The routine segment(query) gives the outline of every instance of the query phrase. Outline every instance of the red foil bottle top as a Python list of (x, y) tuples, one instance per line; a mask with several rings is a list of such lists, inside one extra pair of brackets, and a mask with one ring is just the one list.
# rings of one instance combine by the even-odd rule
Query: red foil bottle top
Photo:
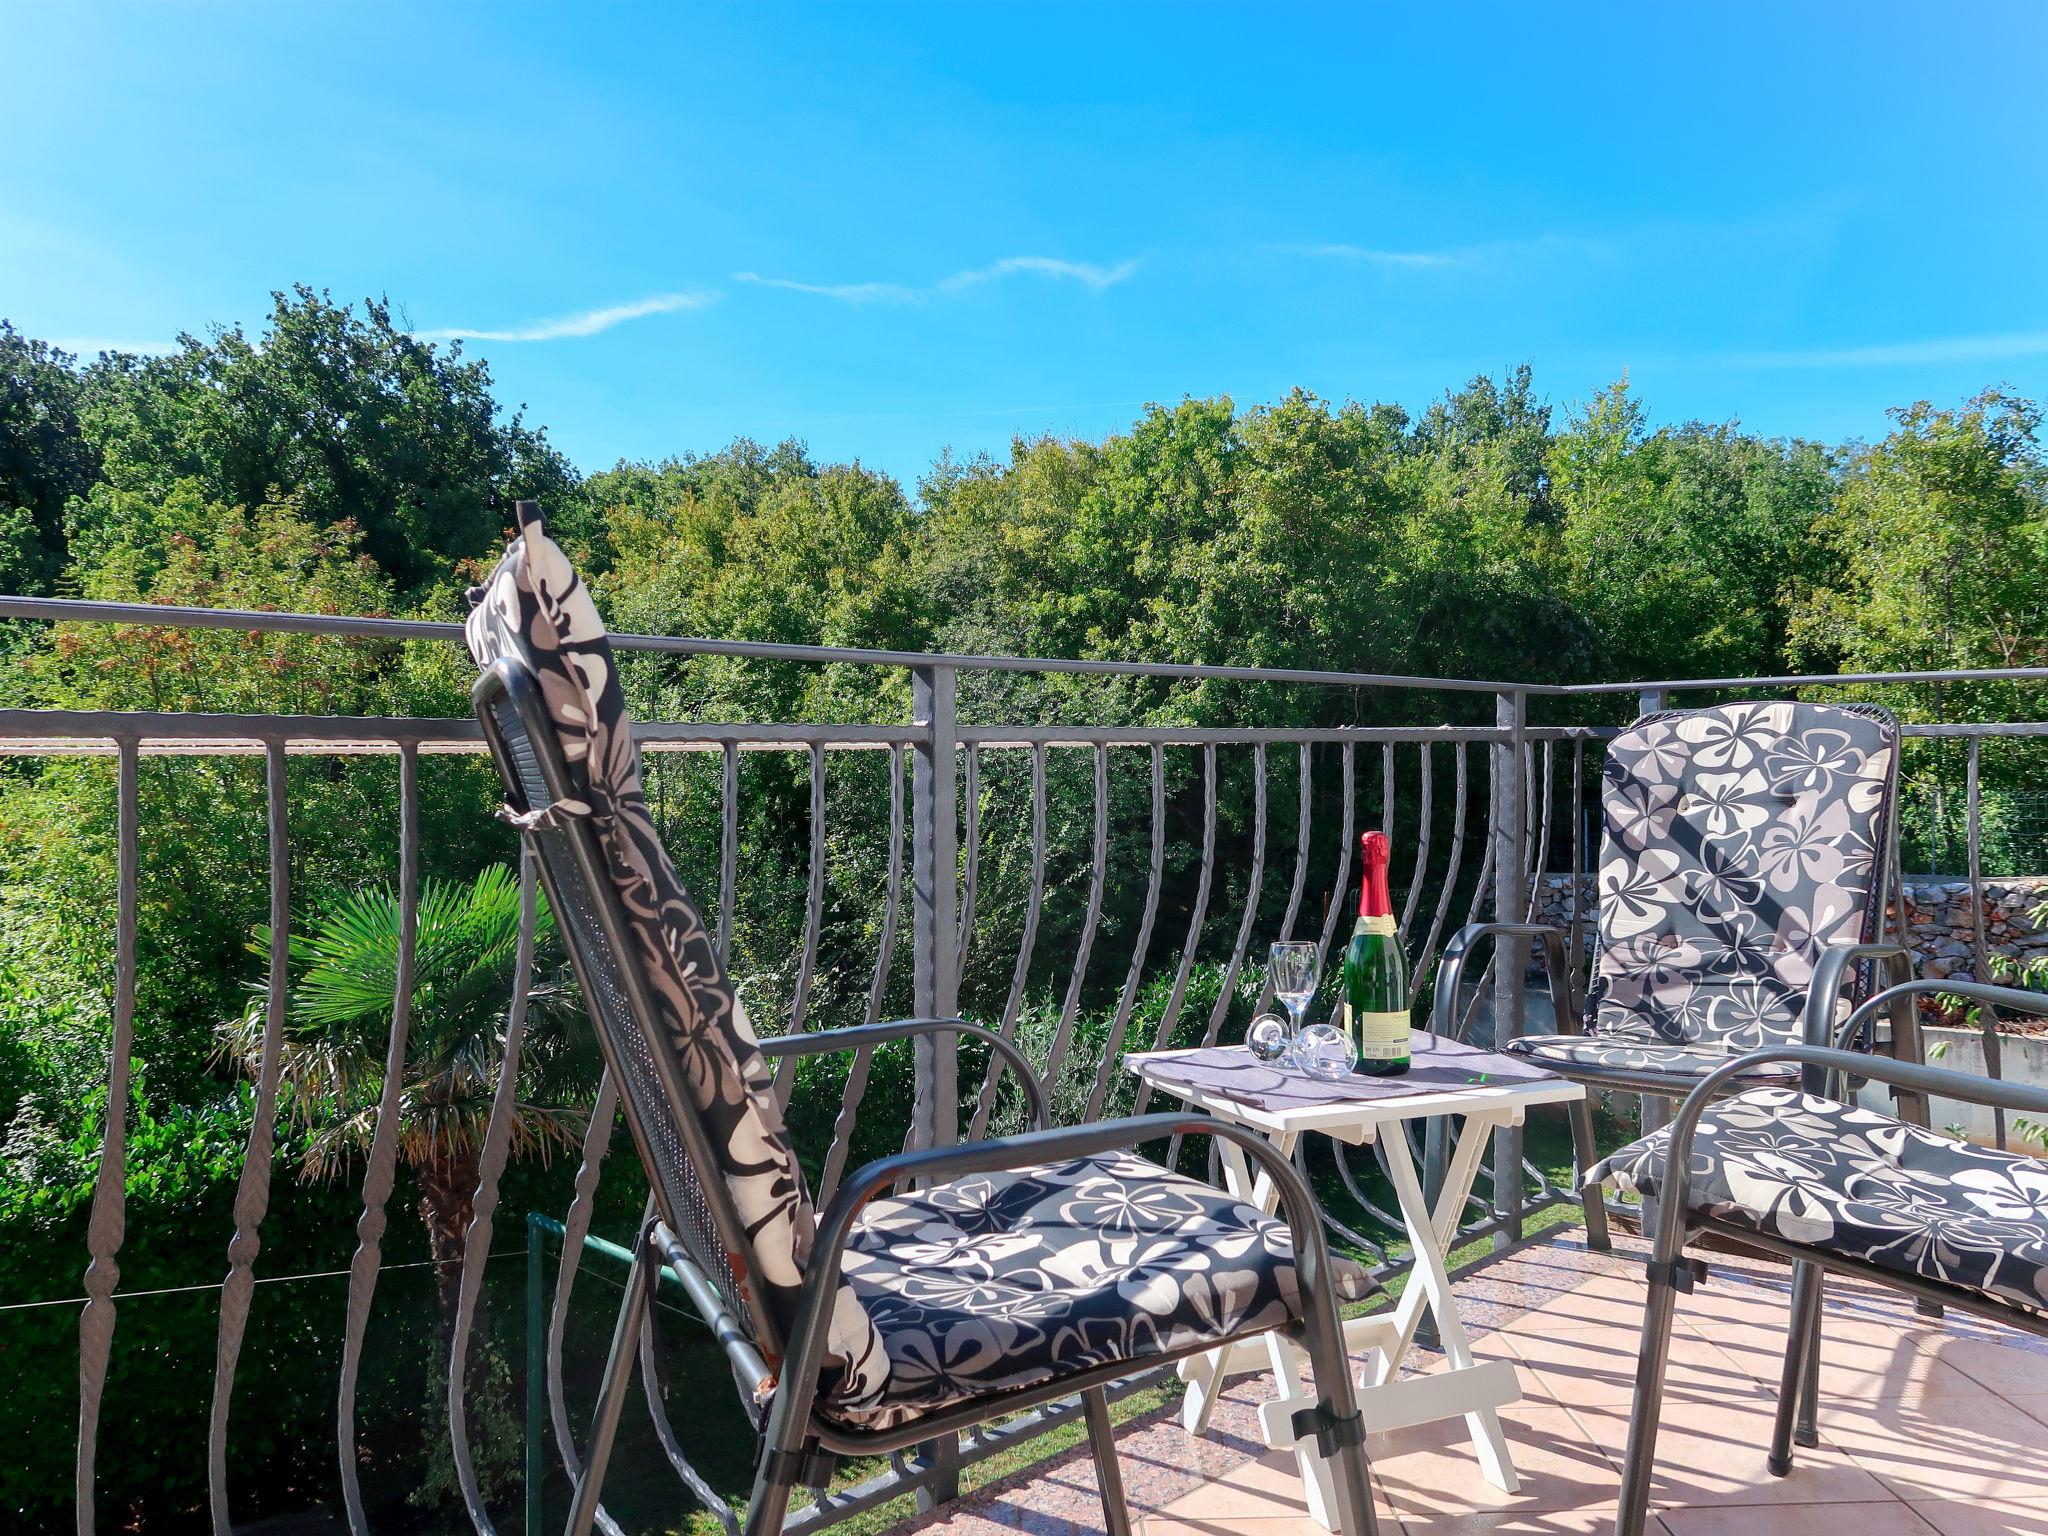
[(1360, 917), (1391, 916), (1391, 903), (1388, 879), (1391, 845), (1389, 837), (1384, 831), (1367, 831), (1361, 836), (1363, 875), (1359, 913)]

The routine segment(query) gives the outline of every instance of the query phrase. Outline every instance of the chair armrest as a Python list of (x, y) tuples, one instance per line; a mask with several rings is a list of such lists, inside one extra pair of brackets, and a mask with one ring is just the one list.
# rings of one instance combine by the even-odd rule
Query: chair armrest
[[(1856, 1009), (1842, 1027), (1845, 1037), (1881, 1008), (1906, 1006), (1910, 1011), (1910, 999), (1924, 995), (1958, 996), (2008, 1011), (2048, 1017), (2048, 993), (1951, 978), (1924, 978), (1904, 981), (1882, 990)], [(1912, 1031), (1914, 1065), (1925, 1065), (1917, 1028), (1917, 1010)], [(1865, 1071), (1863, 1076), (1881, 1077), (1877, 1073)]]
[(1804, 1043), (1817, 1046), (1830, 1045), (1846, 1049), (1869, 1015), (1860, 1010), (1837, 1031), (1833, 1025), (1833, 1013), (1850, 967), (1865, 960), (1888, 960), (1892, 986), (1911, 980), (1911, 953), (1898, 943), (1838, 943), (1824, 947), (1817, 960), (1804, 1011)]
[(1043, 1130), (1049, 1122), (1043, 1088), (1032, 1065), (1019, 1047), (990, 1029), (955, 1018), (922, 1018), (865, 1024), (767, 1039), (758, 1042), (761, 1053), (767, 1058), (798, 1057), (863, 1048), (933, 1033), (948, 1032), (983, 1040), (1006, 1064), (1025, 1091), (1031, 1130)]
[[(1457, 1000), (1463, 969), (1472, 947), (1487, 938), (1532, 938), (1542, 940), (1560, 1033), (1579, 1033), (1580, 1024), (1575, 979), (1565, 961), (1564, 930), (1556, 925), (1509, 923), (1472, 923), (1462, 928), (1447, 942), (1439, 965), (1432, 1011), (1431, 1032), (1438, 1037), (1457, 1039)], [(1523, 1020), (1514, 1021), (1519, 1036)]]
[(1328, 1253), (1318, 1205), (1292, 1161), (1252, 1128), (1205, 1115), (1185, 1111), (1156, 1113), (882, 1157), (851, 1173), (820, 1216), (805, 1276), (804, 1298), (791, 1334), (780, 1390), (802, 1395), (793, 1408), (805, 1412), (818, 1377), (841, 1276), (844, 1250), (860, 1210), (882, 1191), (906, 1180), (939, 1180), (1015, 1169), (1133, 1147), (1177, 1134), (1206, 1135), (1235, 1142), (1273, 1181), (1292, 1239), (1301, 1290), (1306, 1297), (1320, 1293), (1327, 1283)]
[[(1714, 1069), (1689, 1093), (1671, 1122), (1659, 1199), (1661, 1217), (1653, 1254), (1653, 1274), (1669, 1275), (1682, 1247), (1685, 1208), (1693, 1171), (1691, 1150), (1700, 1117), (1729, 1080), (1759, 1065), (1777, 1061), (1796, 1061), (1805, 1069), (1802, 1076), (1858, 1076), (1887, 1083), (1926, 1097), (1941, 1096), (2010, 1111), (2048, 1114), (2048, 1089), (1987, 1079), (1970, 1074), (1814, 1045), (1776, 1045), (1748, 1053)], [(1982, 984), (1917, 981), (1905, 985), (1916, 990), (1951, 991), (1965, 995), (2000, 994), (2007, 999), (2028, 999), (2027, 1004), (2007, 1004), (2048, 1012), (2048, 996)], [(1859, 1014), (1884, 1002), (1892, 988), (1857, 1009)]]

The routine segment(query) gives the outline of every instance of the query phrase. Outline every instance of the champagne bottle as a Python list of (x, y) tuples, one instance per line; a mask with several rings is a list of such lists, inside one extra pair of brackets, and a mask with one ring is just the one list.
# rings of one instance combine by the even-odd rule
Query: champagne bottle
[(1400, 934), (1392, 912), (1388, 878), (1391, 842), (1384, 832), (1370, 831), (1362, 835), (1363, 871), (1359, 915), (1343, 958), (1343, 1028), (1351, 1043), (1355, 1073), (1392, 1077), (1410, 1070), (1410, 1022), (1408, 969)]

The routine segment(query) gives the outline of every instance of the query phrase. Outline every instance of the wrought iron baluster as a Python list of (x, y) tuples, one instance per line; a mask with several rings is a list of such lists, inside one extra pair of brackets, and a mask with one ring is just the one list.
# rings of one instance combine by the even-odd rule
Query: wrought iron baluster
[[(826, 763), (824, 743), (818, 740), (810, 745), (810, 827), (809, 872), (805, 933), (799, 973), (792, 1005), (789, 1034), (801, 1033), (808, 1008), (821, 931), (825, 889), (826, 857)], [(778, 1064), (773, 1086), (778, 1102), (785, 1111), (795, 1082), (797, 1057), (784, 1057)]]
[(399, 756), (399, 927), (391, 1021), (375, 1123), (365, 1174), (362, 1211), (357, 1223), (358, 1245), (351, 1261), (338, 1401), (337, 1448), (346, 1515), (351, 1532), (366, 1536), (369, 1529), (360, 1491), (356, 1429), (356, 1395), (361, 1353), (381, 1263), (381, 1243), (388, 1224), (386, 1206), (395, 1181), (418, 930), (419, 878), (418, 757), (416, 746), (406, 745)]
[(1433, 761), (1432, 744), (1426, 741), (1417, 744), (1419, 776), (1417, 826), (1415, 837), (1416, 853), (1407, 896), (1402, 910), (1401, 925), (1403, 933), (1409, 932), (1427, 876), (1433, 809)]
[(132, 737), (119, 741), (116, 778), (117, 884), (114, 1000), (102, 1144), (87, 1235), (90, 1259), (83, 1281), (88, 1300), (79, 1317), (79, 1413), (75, 1475), (77, 1536), (93, 1536), (95, 1525), (95, 1474), (98, 1426), (116, 1320), (114, 1296), (120, 1277), (118, 1255), (125, 1237), (125, 1150), (136, 987), (139, 871), (138, 746)]
[[(1254, 744), (1254, 831), (1252, 857), (1243, 913), (1215, 1003), (1200, 1042), (1204, 1047), (1215, 1045), (1230, 1008), (1251, 933), (1255, 924), (1262, 891), (1266, 850), (1267, 795), (1267, 762), (1265, 742)], [(1177, 1131), (1170, 1141), (1165, 1166), (1176, 1167), (1182, 1136)]]
[(737, 743), (729, 739), (720, 744), (722, 761), (719, 887), (720, 897), (715, 934), (715, 950), (720, 967), (729, 970), (731, 942), (735, 926), (738, 897), (737, 868), (739, 786)]
[(267, 1211), (274, 1146), (274, 1124), (281, 1063), (282, 1034), (288, 1005), (290, 896), (286, 760), (284, 743), (279, 739), (268, 744), (265, 751), (270, 899), (270, 931), (266, 1016), (252, 1126), (234, 1204), (234, 1235), (229, 1246), (229, 1270), (223, 1284), (208, 1440), (208, 1481), (210, 1517), (215, 1536), (231, 1536), (232, 1528), (227, 1486), (226, 1442), (233, 1388), (254, 1289), (254, 1266), (261, 1249), (260, 1226)]
[[(568, 1415), (563, 1378), (564, 1340), (568, 1311), (584, 1246), (594, 1212), (596, 1189), (619, 1107), (619, 1088), (607, 1069), (602, 1076), (582, 1147), (570, 1205), (564, 1218), (562, 1242), (547, 1327), (545, 1371), (550, 1424), (567, 1479), (572, 1486), (581, 1475), (582, 1463)], [(623, 1536), (622, 1530), (601, 1504), (595, 1516), (595, 1526), (607, 1536)]]
[(479, 1180), (461, 1263), (457, 1309), (448, 1364), (447, 1411), (452, 1455), (467, 1512), (478, 1536), (495, 1536), (495, 1529), (484, 1506), (471, 1455), (466, 1414), (468, 1349), (475, 1318), (476, 1304), (489, 1254), (503, 1173), (509, 1159), (512, 1122), (519, 1116), (519, 1081), (537, 932), (538, 894), (534, 852), (523, 845), (520, 862), (520, 917), (511, 998), (507, 1014), (499, 1073), (479, 1161)]
[(970, 743), (964, 750), (963, 796), (965, 813), (965, 862), (956, 975), (964, 975), (970, 950), (977, 904), (980, 858), (980, 747)]
[[(896, 938), (901, 893), (905, 815), (901, 746), (892, 747), (889, 762), (890, 819), (888, 871), (882, 929), (864, 1019), (871, 1024), (880, 1018)], [(836, 1192), (850, 1152), (858, 1111), (870, 1073), (874, 1047), (856, 1049), (843, 1087), (841, 1103), (820, 1181), (817, 1199), (822, 1208)]]
[(1102, 1060), (1081, 1118), (1086, 1123), (1098, 1118), (1121, 1059), (1129, 1023), (1147, 956), (1163, 884), (1165, 819), (1164, 746), (1155, 742), (1149, 748), (1151, 776), (1151, 829), (1148, 886), (1133, 953), (1102, 1055)]
[[(1156, 1031), (1152, 1050), (1166, 1049), (1176, 1027), (1197, 954), (1212, 888), (1217, 827), (1217, 753), (1214, 745), (1203, 745), (1204, 789), (1203, 842), (1197, 888), (1180, 962)], [(1143, 1081), (1138, 1088), (1132, 1113), (1144, 1114), (1152, 1094), (1152, 1084)]]
[[(1288, 901), (1279, 931), (1280, 940), (1291, 940), (1305, 884), (1310, 854), (1312, 809), (1311, 746), (1304, 742), (1299, 746), (1297, 852)], [(1254, 1015), (1264, 1012), (1273, 999), (1273, 984), (1269, 968), (1254, 1010)]]
[(1107, 777), (1108, 747), (1098, 742), (1092, 754), (1094, 808), (1089, 892), (1081, 937), (1054, 1037), (1048, 1049), (1042, 1082), (1052, 1113), (1057, 1114), (1052, 1095), (1073, 1036), (1087, 969), (1098, 930), (1103, 901), (1107, 856), (1108, 781)]
[[(1318, 974), (1325, 974), (1330, 964), (1331, 945), (1346, 905), (1352, 842), (1355, 826), (1355, 743), (1346, 740), (1341, 747), (1341, 779), (1342, 823), (1339, 838), (1339, 858), (1319, 942), (1318, 955)], [(1339, 1003), (1329, 1016), (1334, 1018)]]
[(1411, 974), (1410, 1006), (1414, 1003), (1424, 979), (1428, 976), (1449, 907), (1452, 902), (1465, 839), (1468, 799), (1468, 772), (1466, 742), (1455, 742), (1454, 764), (1455, 768), (1452, 840), (1447, 859), (1446, 869), (1429, 931), (1417, 955)]
[[(1030, 748), (1030, 778), (1032, 802), (1032, 842), (1030, 890), (1010, 989), (998, 1032), (1005, 1040), (1013, 1040), (1031, 964), (1044, 896), (1046, 844), (1046, 747), (1037, 742)], [(970, 1123), (969, 1140), (983, 1136), (993, 1106), (1000, 1069), (1000, 1061), (991, 1057)]]

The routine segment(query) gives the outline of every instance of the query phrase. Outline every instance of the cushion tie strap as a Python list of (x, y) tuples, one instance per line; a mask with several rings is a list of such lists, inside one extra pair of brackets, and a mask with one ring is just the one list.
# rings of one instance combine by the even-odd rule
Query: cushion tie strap
[(571, 799), (562, 799), (553, 802), (537, 810), (519, 811), (508, 805), (501, 805), (496, 813), (496, 818), (522, 831), (559, 830), (570, 820), (587, 817), (592, 814), (592, 808), (587, 802)]

